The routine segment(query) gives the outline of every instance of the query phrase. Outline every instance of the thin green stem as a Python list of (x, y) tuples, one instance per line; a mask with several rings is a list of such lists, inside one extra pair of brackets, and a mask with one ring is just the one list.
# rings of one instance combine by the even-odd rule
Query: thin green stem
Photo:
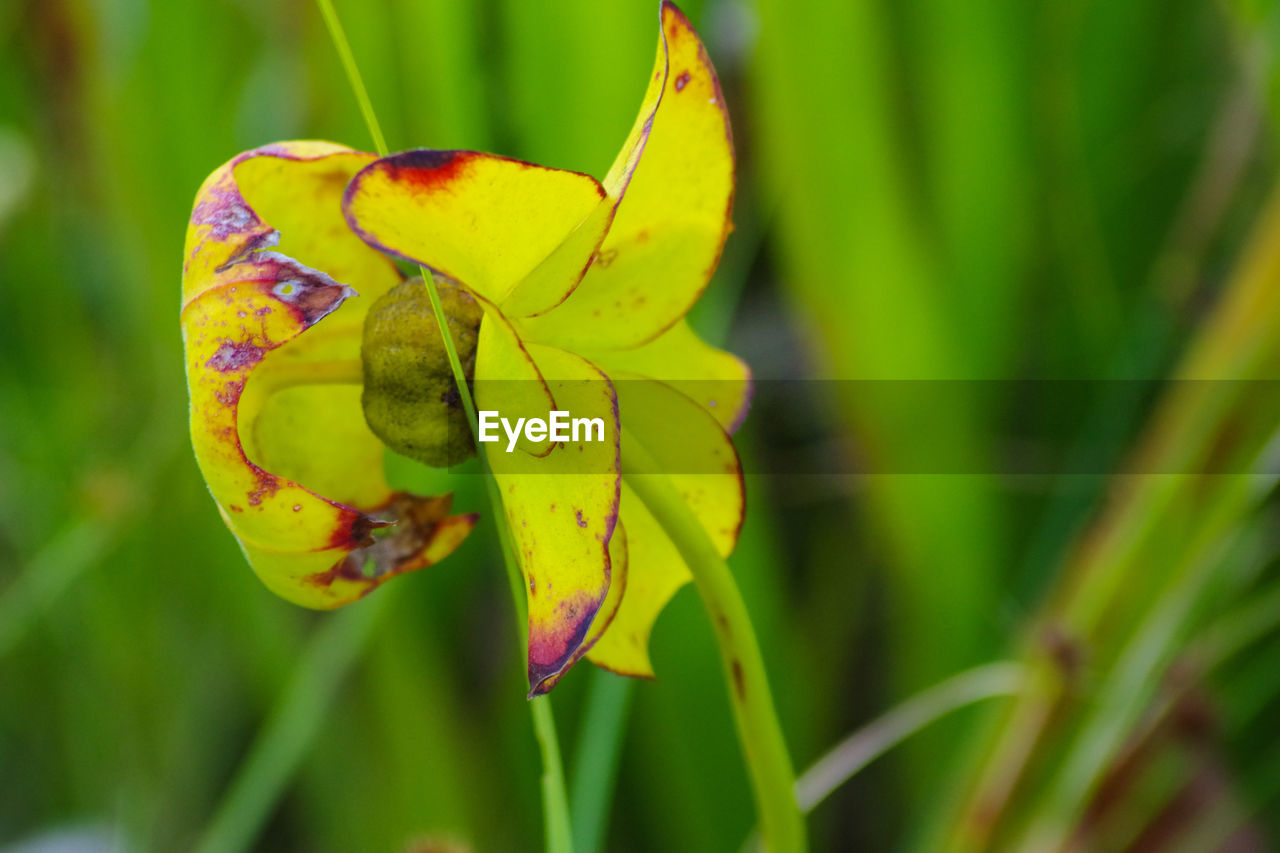
[[(530, 700), (530, 707), (535, 736), (539, 745), (543, 768), (542, 779), (544, 821), (547, 850), (553, 853), (572, 853), (572, 840), (563, 768), (549, 697), (542, 696)], [(501, 501), (483, 449), (477, 446), (492, 514), (499, 531), (499, 541), (511, 586), (517, 621), (517, 632), (524, 655), (527, 659), (527, 616), (524, 583), (510, 543)], [(384, 157), (388, 150), (341, 23), (330, 0), (317, 0), (378, 153)], [(478, 435), (478, 415), (469, 385), (430, 269), (423, 265), (418, 265), (441, 336), (454, 380), (474, 437)]]
[[(825, 754), (798, 778), (795, 785), (796, 799), (804, 813), (808, 814), (829, 795), (876, 759), (933, 723), (953, 712), (986, 699), (1017, 694), (1027, 684), (1026, 667), (1014, 662), (996, 662), (967, 670), (915, 695), (849, 735)], [(753, 833), (741, 849), (748, 851), (759, 850), (759, 836)]]
[(633, 473), (662, 471), (638, 442), (629, 442), (624, 464), (624, 478), (666, 532), (690, 570), (711, 622), (718, 642), (743, 755), (748, 768), (763, 837), (770, 852), (781, 853), (806, 849), (806, 830), (794, 793), (795, 777), (775, 709), (759, 647), (744, 603), (726, 562), (664, 473)]
[(316, 0), (319, 9), (324, 20), (360, 109), (365, 123), (371, 135), (377, 153), (384, 157), (389, 151), (344, 30), (333, 6), (331, 0)]
[(597, 669), (592, 675), (592, 681), (572, 765), (571, 812), (574, 821), (573, 832), (576, 853), (595, 853), (602, 848), (623, 739), (624, 727), (634, 690), (635, 680)]
[(549, 696), (542, 695), (530, 699), (529, 704), (533, 717), (535, 733), (539, 744), (543, 766), (541, 781), (544, 807), (545, 849), (559, 853), (573, 853), (573, 840), (568, 801), (557, 736)]
[[(547, 850), (556, 853), (573, 853), (573, 834), (562, 760), (549, 696), (543, 695), (530, 698), (529, 703), (542, 763), (541, 785), (543, 798), (545, 845)], [(524, 595), (525, 583), (515, 557), (516, 550), (511, 539), (509, 527), (500, 520), (501, 500), (482, 450), (480, 454), (490, 503), (497, 519), (500, 547), (512, 593), (517, 635), (523, 661), (527, 659), (527, 602)]]
[(1026, 684), (1026, 671), (1022, 665), (1010, 661), (984, 665), (958, 674), (914, 696), (848, 736), (821, 758), (796, 781), (796, 795), (802, 809), (808, 813), (832, 792), (874, 760), (915, 733), (954, 711), (985, 699), (1016, 694)]

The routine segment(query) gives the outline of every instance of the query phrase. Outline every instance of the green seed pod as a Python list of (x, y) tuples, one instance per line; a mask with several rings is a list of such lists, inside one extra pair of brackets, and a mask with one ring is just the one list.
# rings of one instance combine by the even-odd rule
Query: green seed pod
[[(391, 289), (372, 306), (365, 320), (362, 345), (364, 384), (362, 402), (366, 421), (374, 433), (396, 452), (432, 467), (446, 467), (461, 463), (475, 454), (475, 446), (426, 288), (421, 278), (412, 278)], [(450, 331), (468, 382), (473, 380), (476, 348), (482, 309), (458, 283), (437, 275), (434, 279)]]

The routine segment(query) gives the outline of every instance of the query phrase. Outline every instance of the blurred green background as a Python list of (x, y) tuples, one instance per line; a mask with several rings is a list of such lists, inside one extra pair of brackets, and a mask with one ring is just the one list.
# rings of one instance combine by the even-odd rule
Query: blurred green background
[[(1273, 493), (1280, 366), (1280, 226), (1266, 204), (1275, 174), (1278, 14), (1270, 2), (1026, 0), (704, 0), (685, 4), (722, 76), (740, 162), (735, 234), (694, 324), (744, 357), (767, 384), (737, 441), (749, 476), (749, 515), (733, 565), (757, 626), (794, 761), (804, 769), (845, 735), (924, 688), (976, 664), (1015, 659), (1026, 676), (1017, 697), (984, 703), (925, 730), (838, 789), (810, 818), (814, 849), (1264, 849), (1280, 840), (1280, 527)], [(263, 731), (275, 724), (281, 751), (256, 758), (279, 790), (246, 832), (249, 850), (397, 851), (445, 837), (483, 851), (535, 849), (541, 837), (537, 762), (501, 560), (487, 522), (454, 557), (336, 615), (305, 612), (273, 597), (252, 575), (204, 489), (188, 443), (178, 310), (181, 243), (198, 183), (236, 152), (283, 138), (320, 138), (371, 147), (319, 15), (308, 0), (165, 3), (148, 0), (3, 0), (0, 12), (0, 850), (70, 832), (94, 850), (190, 850), (206, 830)], [(657, 39), (657, 1), (339, 0), (340, 10), (391, 147), (480, 148), (601, 175), (630, 127)], [(682, 590), (656, 626), (656, 680), (629, 692), (607, 850), (738, 850), (754, 821), (712, 635), (694, 592)], [(611, 677), (581, 663), (552, 694), (571, 783), (589, 697)], [(439, 477), (395, 462), (399, 482), (429, 488)], [(475, 477), (461, 479), (458, 506), (485, 508)], [(938, 394), (880, 392), (918, 380), (947, 380)], [(1133, 381), (1177, 376), (1210, 381), (1162, 386)]]

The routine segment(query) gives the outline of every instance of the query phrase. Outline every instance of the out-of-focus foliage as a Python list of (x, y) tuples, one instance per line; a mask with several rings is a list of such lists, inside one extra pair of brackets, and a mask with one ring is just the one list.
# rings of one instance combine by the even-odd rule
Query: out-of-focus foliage
[[(1030, 699), (958, 716), (868, 769), (814, 812), (811, 835), (818, 850), (992, 837), (1012, 844), (1063, 833), (1115, 846), (1172, 837), (1198, 849), (1243, 824), (1252, 839), (1278, 838), (1280, 649), (1274, 511), (1265, 477), (1163, 493), (1159, 476), (1113, 476), (1138, 440), (1172, 467), (1217, 447), (1214, 464), (1247, 471), (1275, 426), (1266, 384), (1222, 396), (1163, 394), (1146, 381), (1210, 363), (1209, 379), (1277, 379), (1275, 320), (1208, 321), (1224, 293), (1265, 293), (1280, 235), (1254, 229), (1274, 180), (1278, 19), (1272, 3), (1129, 0), (1122, 2), (707, 0), (686, 4), (723, 79), (739, 159), (735, 231), (693, 326), (745, 358), (763, 381), (739, 440), (748, 482), (748, 518), (732, 562), (755, 620), (794, 757), (801, 768), (874, 714), (964, 667), (1014, 654), (1040, 667)], [(280, 138), (319, 138), (370, 147), (321, 20), (309, 1), (10, 0), (0, 5), (0, 790), (0, 845), (73, 826), (134, 849), (185, 849), (202, 833), (274, 705), (323, 637), (361, 638), (329, 704), (316, 688), (316, 735), (253, 846), (267, 850), (402, 850), (415, 839), (453, 837), (482, 850), (523, 849), (540, 837), (537, 766), (503, 569), (487, 519), (449, 561), (380, 591), (368, 627), (320, 635), (348, 613), (315, 615), (278, 600), (254, 580), (201, 483), (188, 442), (178, 314), (182, 237), (199, 181), (234, 153)], [(628, 130), (652, 57), (657, 2), (385, 0), (337, 4), (392, 147), (479, 148), (602, 175)], [(608, 833), (608, 849), (732, 850), (746, 837), (753, 817), (711, 632), (693, 592), (684, 590), (656, 624), (652, 659), (659, 679), (635, 687)], [(482, 484), (390, 460), (392, 486), (427, 493), (455, 489), (458, 512), (484, 509)], [(579, 667), (553, 693), (562, 744), (573, 753), (594, 672)], [(1010, 759), (1039, 699), (1061, 709), (1063, 725), (1040, 729), (1024, 765)], [(983, 812), (1012, 767), (1023, 767), (1001, 809)], [(1107, 544), (1117, 531), (1137, 530), (1130, 551)], [(1246, 361), (1225, 340), (1253, 346)]]

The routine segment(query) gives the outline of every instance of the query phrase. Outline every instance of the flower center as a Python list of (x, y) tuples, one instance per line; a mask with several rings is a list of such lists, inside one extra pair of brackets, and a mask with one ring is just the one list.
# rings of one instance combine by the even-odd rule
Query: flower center
[[(459, 464), (475, 454), (475, 446), (424, 282), (418, 276), (403, 282), (382, 296), (371, 308), (365, 320), (362, 345), (364, 384), (362, 399), (365, 418), (372, 431), (396, 452), (432, 467), (447, 467)], [(437, 274), (435, 282), (453, 341), (469, 384), (473, 380), (476, 348), (482, 309), (460, 284)]]

